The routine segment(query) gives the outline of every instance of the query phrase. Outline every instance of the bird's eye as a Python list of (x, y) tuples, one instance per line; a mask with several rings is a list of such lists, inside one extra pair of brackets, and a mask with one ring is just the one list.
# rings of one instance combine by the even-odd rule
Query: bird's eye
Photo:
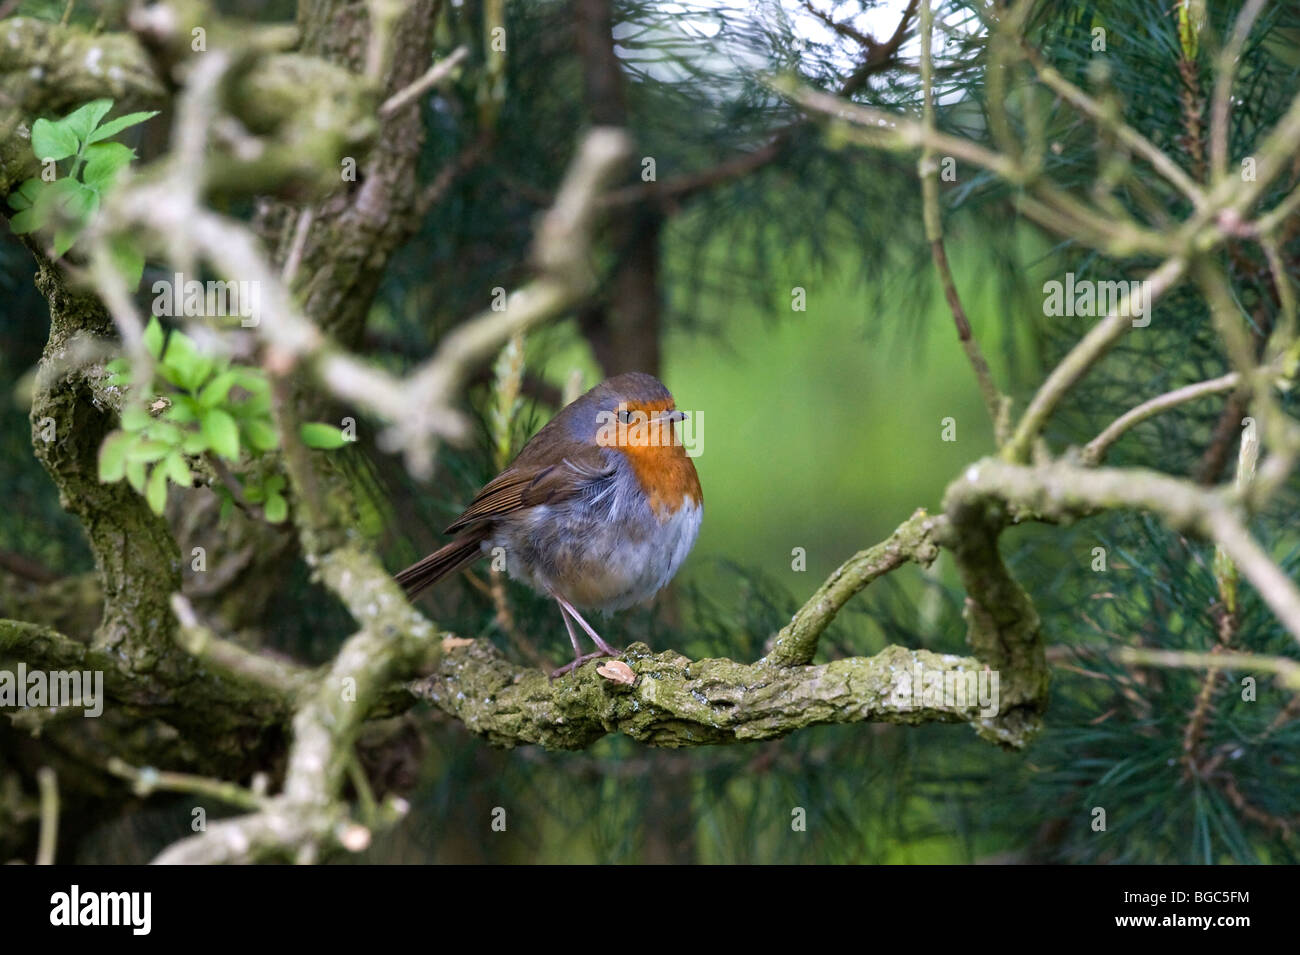
[(630, 422), (630, 411), (626, 408), (621, 408), (618, 412), (618, 421), (625, 424)]

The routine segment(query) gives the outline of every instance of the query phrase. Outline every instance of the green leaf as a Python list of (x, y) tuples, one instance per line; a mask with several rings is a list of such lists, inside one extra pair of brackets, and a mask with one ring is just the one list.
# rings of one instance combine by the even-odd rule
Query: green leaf
[(237, 375), (236, 384), (250, 395), (237, 404), (236, 410), (240, 415), (264, 417), (271, 409), (271, 393), (269, 380), (261, 369), (244, 366), (236, 366), (231, 369)]
[(154, 467), (150, 475), (145, 495), (150, 508), (155, 514), (162, 515), (166, 503), (167, 485), (167, 468), (161, 465)]
[(198, 455), (204, 453), (208, 448), (208, 443), (206, 437), (200, 432), (191, 432), (184, 437), (181, 443), (181, 450), (183, 454), (190, 455)]
[(86, 185), (101, 191), (110, 186), (121, 170), (127, 166), (135, 156), (135, 151), (126, 146), (118, 143), (101, 143), (87, 148), (85, 152), (85, 164), (82, 174), (82, 179)]
[(265, 372), (261, 368), (243, 365), (236, 365), (231, 370), (237, 374), (237, 384), (243, 389), (253, 393), (270, 393), (270, 384)]
[(301, 425), (300, 432), (303, 442), (310, 447), (320, 449), (335, 449), (343, 446), (349, 442), (342, 430), (334, 426), (322, 423), (313, 422)]
[(74, 177), (62, 177), (50, 182), (46, 182), (41, 192), (41, 199), (48, 198), (52, 204), (65, 201), (72, 192), (82, 188), (82, 184)]
[(94, 190), (75, 180), (65, 179), (56, 184), (60, 186), (55, 194), (58, 216), (62, 220), (55, 230), (54, 249), (56, 256), (61, 256), (71, 247), (99, 206), (99, 194)]
[(144, 258), (134, 243), (129, 239), (123, 236), (113, 236), (109, 242), (109, 252), (111, 260), (127, 284), (130, 291), (134, 292), (138, 287), (142, 276), (144, 265)]
[(8, 196), (8, 203), (12, 209), (21, 210), (33, 207), (42, 189), (43, 182), (38, 178), (28, 178), (19, 187)]
[(126, 478), (133, 488), (139, 493), (144, 493), (146, 477), (145, 468), (145, 462), (137, 460), (128, 460), (125, 468)]
[(125, 477), (126, 453), (133, 440), (132, 436), (122, 431), (115, 431), (107, 436), (100, 449), (98, 460), (98, 475), (101, 483), (115, 483)]
[(197, 390), (207, 378), (213, 366), (212, 360), (199, 352), (193, 340), (182, 333), (175, 331), (169, 336), (161, 367), (164, 376), (178, 386), (191, 391)]
[(273, 474), (268, 477), (264, 483), (264, 490), (269, 494), (281, 491), (285, 486), (285, 479), (283, 475), (277, 474)]
[(204, 411), (201, 428), (210, 448), (220, 456), (233, 461), (239, 458), (239, 432), (234, 420), (225, 410), (214, 408)]
[(266, 520), (272, 523), (281, 523), (288, 517), (288, 505), (286, 499), (281, 495), (277, 493), (269, 495), (263, 508)]
[(60, 226), (55, 230), (53, 248), (56, 259), (66, 253), (74, 244), (81, 231), (80, 226)]
[(135, 461), (150, 463), (161, 460), (172, 450), (171, 446), (161, 442), (149, 440), (138, 440), (127, 452), (127, 459), (128, 463)]
[(200, 408), (192, 396), (177, 394), (172, 396), (173, 404), (164, 414), (167, 419), (183, 424), (198, 422)]
[(57, 191), (57, 207), (60, 214), (73, 220), (80, 225), (85, 224), (99, 207), (100, 197), (97, 191), (74, 179), (59, 180), (61, 184)]
[(37, 209), (29, 208), (16, 213), (10, 220), (10, 229), (17, 235), (27, 234), (35, 231), (43, 225), (43, 221), (37, 214)]
[(269, 423), (261, 419), (252, 419), (244, 423), (243, 428), (249, 444), (256, 450), (264, 452), (275, 449), (279, 444), (278, 433)]
[(160, 418), (154, 418), (145, 431), (150, 440), (161, 442), (173, 448), (179, 445), (183, 437), (182, 431), (178, 426)]
[(96, 99), (83, 105), (59, 121), (57, 125), (62, 125), (75, 134), (80, 143), (87, 142), (92, 132), (98, 125), (101, 119), (112, 109), (113, 99)]
[(204, 386), (197, 396), (199, 405), (206, 408), (223, 404), (231, 388), (235, 385), (238, 375), (232, 370), (228, 370), (216, 376)]
[(32, 147), (36, 158), (42, 161), (63, 159), (75, 154), (80, 146), (76, 133), (61, 121), (57, 124), (45, 119), (38, 119), (33, 124), (31, 134)]
[(140, 432), (149, 426), (153, 419), (147, 411), (137, 405), (132, 405), (121, 412), (121, 422), (123, 429), (129, 432)]
[(113, 136), (130, 127), (146, 121), (156, 115), (157, 111), (130, 113), (107, 122), (94, 131), (89, 138), (89, 143), (95, 143)]
[(161, 467), (165, 467), (169, 478), (174, 484), (183, 487), (188, 487), (192, 485), (193, 479), (192, 473), (186, 463), (182, 454), (178, 452), (174, 452), (165, 458)]
[(238, 408), (241, 414), (256, 418), (262, 418), (267, 416), (271, 410), (271, 398), (269, 384), (266, 389), (254, 392), (251, 397), (239, 403)]
[(154, 316), (149, 320), (144, 333), (144, 343), (149, 354), (157, 361), (161, 355), (164, 339), (164, 333), (158, 318)]

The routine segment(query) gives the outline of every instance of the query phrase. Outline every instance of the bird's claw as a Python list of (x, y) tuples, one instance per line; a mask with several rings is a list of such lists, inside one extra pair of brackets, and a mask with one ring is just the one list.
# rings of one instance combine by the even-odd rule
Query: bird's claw
[(594, 651), (577, 657), (571, 663), (553, 670), (550, 674), (550, 679), (554, 680), (561, 676), (574, 671), (586, 663), (599, 658), (620, 656), (622, 652), (606, 645)]

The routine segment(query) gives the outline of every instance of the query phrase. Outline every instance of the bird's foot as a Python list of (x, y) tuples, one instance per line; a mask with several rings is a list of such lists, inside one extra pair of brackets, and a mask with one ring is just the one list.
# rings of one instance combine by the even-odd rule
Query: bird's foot
[[(600, 657), (619, 657), (623, 652), (607, 644), (594, 629), (570, 603), (558, 594), (552, 592), (552, 595), (559, 605), (566, 629), (575, 653), (575, 658), (572, 663), (553, 671), (550, 676), (552, 680), (575, 670), (587, 662)], [(597, 647), (597, 651), (581, 655), (579, 642), (569, 618), (576, 620)]]
[(616, 657), (621, 655), (621, 651), (615, 649), (605, 644), (599, 649), (590, 653), (578, 656), (570, 663), (551, 672), (549, 679), (553, 680), (568, 673), (573, 672), (586, 663), (602, 657)]

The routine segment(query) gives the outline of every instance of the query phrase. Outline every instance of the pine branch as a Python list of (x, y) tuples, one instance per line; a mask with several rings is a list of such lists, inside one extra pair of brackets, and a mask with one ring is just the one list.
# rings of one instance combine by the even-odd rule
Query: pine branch
[[(948, 261), (943, 238), (942, 218), (939, 204), (938, 167), (932, 147), (926, 144), (922, 149), (917, 167), (922, 187), (925, 234), (930, 246), (932, 259), (955, 323), (959, 341), (973, 370), (999, 446), (1004, 443), (1006, 422), (1010, 402), (999, 390), (971, 328), (970, 322), (962, 305)], [(921, 8), (921, 78), (923, 93), (923, 123), (927, 134), (934, 134), (934, 104), (931, 48), (933, 29), (932, 0), (923, 0)]]
[(1088, 464), (1099, 464), (1113, 444), (1128, 431), (1137, 425), (1162, 413), (1203, 397), (1234, 390), (1239, 385), (1241, 377), (1236, 371), (1217, 378), (1184, 386), (1148, 400), (1124, 413), (1087, 444), (1082, 453), (1082, 460)]

